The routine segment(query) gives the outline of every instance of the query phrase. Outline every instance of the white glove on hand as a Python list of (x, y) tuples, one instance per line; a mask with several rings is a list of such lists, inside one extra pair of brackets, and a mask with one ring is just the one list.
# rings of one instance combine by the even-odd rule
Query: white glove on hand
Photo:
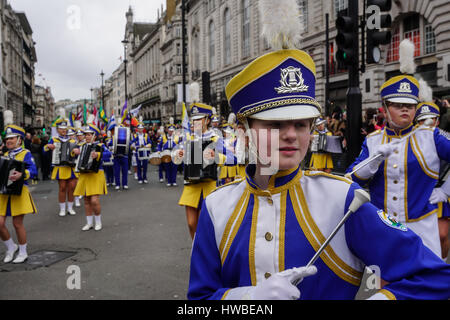
[[(388, 157), (397, 149), (398, 149), (400, 140), (395, 140), (392, 142), (387, 144), (383, 144), (376, 147), (370, 157), (365, 160), (356, 166), (361, 166), (361, 169), (357, 170), (355, 173), (357, 176), (363, 179), (369, 179), (377, 172), (379, 167), (384, 160)], [(368, 162), (368, 164), (364, 166), (364, 163)]]
[(446, 194), (445, 193), (442, 188), (434, 188), (432, 193), (429, 199), (429, 202), (432, 204), (436, 204), (440, 202), (447, 202), (449, 196)]
[(297, 281), (297, 284), (306, 277), (317, 273), (317, 269), (314, 265), (310, 267), (304, 267), (289, 269), (273, 275), (269, 278), (253, 288), (251, 298), (255, 300), (296, 300), (300, 298), (300, 290), (292, 283)]

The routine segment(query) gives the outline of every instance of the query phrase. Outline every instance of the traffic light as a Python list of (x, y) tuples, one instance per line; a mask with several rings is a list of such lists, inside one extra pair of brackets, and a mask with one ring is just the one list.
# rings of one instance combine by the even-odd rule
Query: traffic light
[(382, 14), (382, 12), (390, 11), (392, 6), (392, 0), (368, 0), (368, 4), (367, 11), (370, 11), (367, 15), (366, 26), (367, 43), (366, 46), (366, 63), (379, 63), (381, 56), (379, 45), (389, 44), (391, 40), (391, 33), (389, 29), (391, 28), (392, 20), (390, 14)]
[(353, 65), (358, 59), (356, 52), (359, 51), (354, 47), (358, 45), (358, 21), (355, 21), (352, 17), (348, 16), (339, 16), (336, 21), (336, 26), (338, 33), (336, 37), (336, 43), (338, 47), (336, 54), (336, 60), (345, 66)]

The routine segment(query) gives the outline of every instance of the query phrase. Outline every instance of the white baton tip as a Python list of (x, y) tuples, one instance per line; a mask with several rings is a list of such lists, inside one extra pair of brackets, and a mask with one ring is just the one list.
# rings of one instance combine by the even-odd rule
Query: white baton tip
[(359, 208), (362, 205), (367, 202), (370, 202), (370, 195), (365, 191), (361, 189), (357, 189), (356, 191), (355, 189), (354, 197), (349, 207), (349, 210), (353, 212), (356, 212)]

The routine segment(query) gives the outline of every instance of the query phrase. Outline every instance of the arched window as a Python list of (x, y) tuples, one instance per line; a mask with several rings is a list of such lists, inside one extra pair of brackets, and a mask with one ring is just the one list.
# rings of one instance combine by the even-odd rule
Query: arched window
[(215, 69), (215, 35), (214, 37), (215, 26), (213, 21), (211, 21), (209, 25), (209, 30), (208, 34), (209, 42), (209, 67), (210, 71), (214, 71)]
[(242, 0), (242, 57), (244, 58), (250, 56), (250, 1), (248, 0)]
[(229, 65), (231, 62), (231, 17), (230, 10), (227, 8), (224, 13), (224, 61), (224, 65)]
[(199, 53), (200, 47), (200, 39), (198, 34), (199, 33), (194, 30), (193, 29), (192, 38), (192, 51), (193, 63), (192, 70), (195, 70), (200, 69), (200, 51)]

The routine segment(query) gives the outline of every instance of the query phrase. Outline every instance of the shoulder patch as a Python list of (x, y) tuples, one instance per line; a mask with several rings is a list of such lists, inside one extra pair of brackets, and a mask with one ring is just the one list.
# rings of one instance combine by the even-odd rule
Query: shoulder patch
[(390, 227), (403, 231), (407, 231), (408, 229), (406, 226), (401, 223), (397, 221), (388, 214), (386, 213), (382, 210), (378, 210), (377, 213), (380, 218), (383, 222), (384, 223)]

